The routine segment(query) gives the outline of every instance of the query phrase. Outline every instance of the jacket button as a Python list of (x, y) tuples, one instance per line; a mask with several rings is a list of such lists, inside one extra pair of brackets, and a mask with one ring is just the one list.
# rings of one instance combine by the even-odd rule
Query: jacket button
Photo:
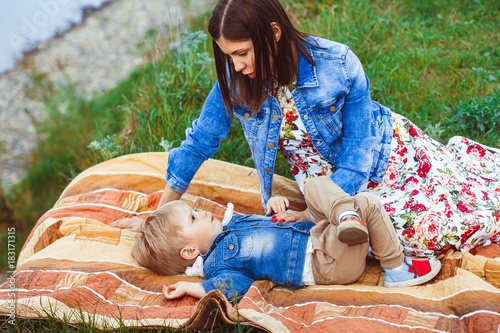
[(278, 115), (274, 115), (273, 118), (275, 121), (279, 120), (279, 116)]
[(334, 106), (333, 105), (330, 109), (331, 112), (335, 112), (336, 111), (336, 107)]
[(321, 142), (319, 140), (316, 144), (319, 146), (320, 144), (321, 146)]
[(284, 225), (280, 222), (281, 223), (277, 223), (277, 225), (281, 227), (282, 226)]
[(229, 250), (233, 250), (235, 246), (232, 244), (231, 244), (228, 246)]
[(269, 143), (268, 146), (271, 150), (272, 149), (274, 148), (274, 144), (273, 143)]
[(329, 158), (332, 158), (332, 154), (329, 154)]
[(379, 172), (377, 175), (380, 177), (382, 174)]
[(247, 120), (250, 116), (250, 114), (249, 113), (245, 113), (244, 116)]
[(270, 173), (272, 171), (268, 168), (265, 169), (267, 173)]
[(304, 119), (308, 119), (308, 115), (304, 115)]

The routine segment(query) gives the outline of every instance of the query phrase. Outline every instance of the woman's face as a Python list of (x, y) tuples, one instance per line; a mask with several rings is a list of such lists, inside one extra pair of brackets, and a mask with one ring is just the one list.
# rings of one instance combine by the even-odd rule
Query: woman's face
[(235, 70), (236, 71), (248, 76), (251, 80), (255, 78), (255, 59), (254, 48), (253, 44), (252, 39), (235, 41), (226, 39), (222, 37), (216, 41), (216, 42), (221, 50), (227, 55), (231, 57)]

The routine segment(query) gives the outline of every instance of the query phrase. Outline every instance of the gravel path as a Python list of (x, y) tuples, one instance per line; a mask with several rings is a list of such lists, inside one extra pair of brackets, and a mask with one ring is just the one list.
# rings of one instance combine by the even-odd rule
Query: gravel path
[[(62, 80), (66, 74), (75, 82), (81, 91), (89, 96), (95, 91), (102, 91), (113, 87), (134, 69), (143, 63), (143, 56), (136, 46), (151, 28), (162, 29), (166, 26), (182, 25), (187, 17), (198, 15), (210, 9), (214, 5), (214, 0), (190, 0), (186, 1), (176, 0), (112, 0), (100, 9), (87, 15), (83, 21), (61, 36), (40, 44), (37, 50), (26, 55), (21, 62), (29, 65), (27, 68), (20, 63), (12, 70), (0, 76), (0, 153), (0, 183), (5, 190), (21, 180), (36, 146), (37, 138), (32, 122), (23, 110), (27, 109), (38, 122), (46, 116), (39, 101), (32, 101), (25, 96), (23, 89), (30, 79), (31, 66), (40, 72), (46, 72), (53, 81)], [(65, 64), (64, 73), (60, 68), (60, 63)]]

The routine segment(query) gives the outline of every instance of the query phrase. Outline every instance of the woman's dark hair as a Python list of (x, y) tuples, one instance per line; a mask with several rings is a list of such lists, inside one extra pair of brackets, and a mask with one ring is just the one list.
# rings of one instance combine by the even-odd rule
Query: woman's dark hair
[[(286, 12), (278, 0), (219, 0), (213, 12), (208, 25), (208, 30), (212, 38), (213, 49), (217, 74), (224, 103), (227, 111), (232, 114), (234, 106), (245, 104), (249, 106), (254, 114), (258, 112), (267, 97), (275, 88), (275, 82), (278, 86), (291, 84), (298, 73), (298, 58), (294, 55), (298, 50), (311, 64), (315, 64), (305, 44), (308, 34), (298, 31), (291, 22)], [(255, 78), (251, 79), (240, 72), (236, 72), (229, 56), (223, 53), (216, 42), (221, 37), (233, 41), (252, 40), (255, 54)], [(281, 36), (275, 48), (274, 35), (271, 23), (276, 22), (281, 29)], [(226, 72), (226, 62), (229, 68)], [(274, 71), (270, 68), (274, 65)], [(270, 59), (275, 63), (271, 64)]]

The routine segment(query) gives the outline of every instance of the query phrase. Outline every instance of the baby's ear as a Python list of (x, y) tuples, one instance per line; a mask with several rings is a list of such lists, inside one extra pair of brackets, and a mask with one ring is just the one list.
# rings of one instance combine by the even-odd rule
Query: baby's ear
[(181, 248), (180, 255), (181, 257), (186, 260), (192, 260), (196, 259), (199, 255), (200, 253), (198, 249), (189, 246), (185, 246), (182, 250)]

